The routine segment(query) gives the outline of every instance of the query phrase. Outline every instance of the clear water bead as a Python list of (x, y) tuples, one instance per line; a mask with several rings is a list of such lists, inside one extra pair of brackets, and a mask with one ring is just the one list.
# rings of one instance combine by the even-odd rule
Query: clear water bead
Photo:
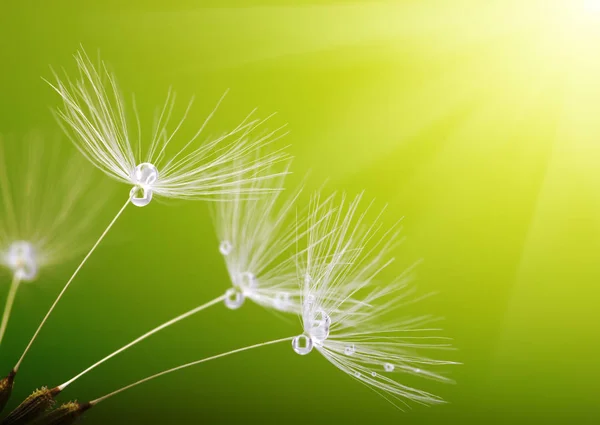
[(355, 372), (354, 375), (356, 378), (360, 378), (362, 376), (360, 372)]
[(371, 372), (371, 376), (373, 377), (377, 377), (377, 373), (375, 372)]
[(220, 253), (225, 256), (226, 256), (232, 253), (233, 247), (230, 241), (225, 240), (220, 243), (219, 248)]
[(295, 337), (292, 341), (292, 346), (295, 352), (300, 355), (305, 355), (311, 352), (313, 348), (313, 343), (311, 338), (305, 335), (300, 335)]
[(311, 337), (318, 341), (325, 341), (329, 337), (331, 321), (330, 316), (326, 312), (320, 309), (314, 313), (311, 325), (310, 332)]
[(254, 274), (250, 272), (244, 272), (240, 273), (236, 281), (237, 286), (244, 289), (249, 290), (257, 288), (258, 284), (258, 280)]
[(280, 310), (287, 310), (291, 305), (290, 294), (287, 292), (277, 292), (275, 295), (274, 304), (275, 308), (279, 309)]
[(225, 298), (224, 302), (227, 307), (232, 310), (240, 308), (243, 304), (245, 300), (245, 297), (242, 291), (237, 288), (229, 288), (225, 294)]
[(344, 349), (344, 353), (349, 356), (355, 355), (356, 349), (354, 345), (355, 344), (350, 344), (352, 345), (347, 345)]
[(32, 281), (37, 277), (38, 269), (35, 252), (33, 245), (25, 241), (16, 241), (10, 245), (8, 251), (5, 255), (5, 262), (19, 280), (26, 281)]
[(389, 363), (385, 363), (384, 366), (384, 370), (387, 372), (393, 372), (395, 368), (395, 366), (393, 364)]
[(131, 189), (130, 194), (131, 201), (135, 206), (142, 207), (148, 205), (152, 199), (153, 192), (152, 187), (158, 179), (159, 175), (157, 168), (152, 163), (142, 163), (137, 165), (132, 174), (131, 178), (134, 183), (134, 187)]

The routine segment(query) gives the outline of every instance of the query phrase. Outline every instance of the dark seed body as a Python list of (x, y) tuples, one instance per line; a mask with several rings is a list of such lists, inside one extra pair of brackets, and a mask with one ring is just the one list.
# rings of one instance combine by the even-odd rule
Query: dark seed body
[(89, 403), (79, 403), (75, 401), (71, 401), (63, 404), (59, 407), (53, 410), (48, 412), (42, 417), (35, 422), (35, 425), (70, 425), (75, 423), (78, 421), (85, 411), (86, 411), (93, 406)]
[(1, 422), (1, 425), (26, 425), (40, 417), (44, 413), (54, 405), (54, 397), (60, 392), (58, 388), (48, 389), (47, 387), (43, 387), (33, 392), (29, 397), (28, 397), (14, 410)]
[(0, 380), (0, 412), (2, 412), (4, 408), (11, 396), (14, 384), (14, 380), (16, 373), (13, 371), (11, 371), (10, 374)]

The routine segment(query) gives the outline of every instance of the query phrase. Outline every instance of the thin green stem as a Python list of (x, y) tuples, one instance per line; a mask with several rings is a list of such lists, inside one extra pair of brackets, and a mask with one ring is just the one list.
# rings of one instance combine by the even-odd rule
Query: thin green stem
[(83, 266), (109, 231), (126, 208), (130, 202), (129, 197), (127, 201), (122, 207), (107, 227), (76, 269), (61, 291), (56, 299), (41, 322), (33, 336), (29, 342), (13, 370), (16, 373), (25, 357), (47, 320), (66, 291)]
[(222, 295), (209, 302), (195, 308), (172, 319), (151, 330), (100, 360), (58, 387), (61, 391), (79, 378), (111, 358), (123, 352), (129, 348), (160, 331), (174, 324), (199, 312), (224, 300), (226, 295)]
[(192, 362), (169, 369), (150, 376), (135, 382), (103, 396), (90, 402), (90, 405), (93, 406), (115, 395), (144, 383), (165, 375), (187, 368), (213, 360), (231, 355), (256, 348), (275, 344), (287, 341), (291, 341), (294, 337), (288, 337), (286, 338), (278, 339), (249, 346), (223, 353), (213, 356)]
[(1, 345), (4, 336), (11, 313), (16, 294), (19, 286), (21, 282), (20, 278), (18, 277), (18, 273), (14, 273), (11, 285), (8, 294), (0, 326), (0, 343)]

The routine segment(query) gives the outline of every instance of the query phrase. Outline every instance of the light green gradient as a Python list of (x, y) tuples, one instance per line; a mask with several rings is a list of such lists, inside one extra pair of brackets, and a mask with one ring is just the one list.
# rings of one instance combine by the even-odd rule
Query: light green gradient
[[(420, 290), (442, 293), (422, 308), (445, 317), (446, 334), (454, 337), (457, 351), (448, 355), (465, 364), (450, 370), (458, 385), (423, 382), (423, 387), (445, 397), (451, 404), (432, 408), (416, 407), (404, 414), (315, 355), (299, 357), (288, 346), (268, 347), (169, 376), (116, 397), (88, 413), (85, 424), (176, 423), (180, 425), (204, 423), (419, 424), (583, 424), (600, 422), (597, 396), (600, 392), (598, 326), (600, 227), (600, 99), (599, 20), (578, 14), (575, 1), (514, 1), (282, 2), (118, 1), (82, 2), (57, 0), (50, 2), (0, 2), (0, 132), (18, 137), (35, 128), (53, 136), (60, 132), (48, 109), (59, 99), (40, 77), (51, 77), (50, 67), (75, 72), (72, 56), (81, 43), (92, 56), (98, 48), (115, 73), (125, 94), (134, 93), (146, 122), (171, 86), (177, 91), (182, 109), (190, 96), (197, 95), (191, 123), (200, 122), (227, 88), (231, 89), (213, 124), (217, 130), (234, 125), (255, 106), (262, 117), (276, 111), (272, 126), (289, 123), (291, 151), (296, 157), (291, 185), (311, 169), (310, 190), (329, 178), (328, 186), (355, 193), (363, 189), (381, 205), (388, 203), (390, 222), (404, 215), (406, 241), (398, 253), (406, 259), (425, 258), (417, 273)], [(72, 285), (25, 362), (17, 382), (13, 403), (39, 385), (56, 385), (155, 325), (221, 294), (228, 286), (206, 204), (177, 202), (127, 211)], [(167, 330), (98, 368), (69, 388), (61, 398), (91, 399), (159, 370), (216, 353), (292, 334), (299, 328), (295, 317), (287, 321), (249, 304), (235, 313), (217, 306)], [(8, 371), (76, 262), (47, 272), (37, 284), (21, 287), (0, 355), (0, 364)], [(106, 201), (106, 224), (127, 196), (128, 188), (114, 183), (116, 195)], [(5, 293), (11, 280), (3, 274)], [(193, 135), (195, 124), (183, 131)]]

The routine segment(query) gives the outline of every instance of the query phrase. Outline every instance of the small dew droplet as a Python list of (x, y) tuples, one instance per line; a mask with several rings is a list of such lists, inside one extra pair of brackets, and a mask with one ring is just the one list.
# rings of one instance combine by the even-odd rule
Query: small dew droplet
[(318, 341), (325, 341), (329, 336), (331, 323), (331, 319), (329, 315), (322, 309), (318, 309), (314, 314), (311, 323), (310, 331), (310, 335)]
[(311, 338), (305, 335), (300, 335), (295, 337), (292, 341), (292, 346), (295, 352), (300, 355), (305, 355), (311, 352), (313, 348), (313, 343)]
[(372, 373), (371, 371), (371, 376), (373, 377), (377, 377), (377, 373), (373, 371)]
[(157, 168), (152, 163), (141, 163), (135, 167), (132, 173), (131, 179), (134, 185), (130, 192), (131, 203), (136, 206), (141, 207), (148, 205), (152, 201), (153, 192), (152, 188), (158, 179), (159, 175)]
[(251, 272), (244, 272), (239, 274), (236, 280), (237, 286), (246, 290), (256, 289), (258, 285), (258, 281), (255, 274)]
[(274, 305), (276, 309), (285, 311), (289, 308), (291, 303), (290, 298), (290, 294), (287, 292), (277, 292), (275, 296), (274, 303)]
[(413, 370), (415, 371), (413, 372), (420, 373), (421, 371), (421, 370), (417, 368)]
[(395, 366), (393, 364), (389, 363), (385, 363), (384, 366), (384, 370), (387, 372), (393, 372), (395, 368)]
[(219, 248), (220, 253), (225, 256), (229, 255), (232, 252), (233, 248), (233, 247), (230, 241), (225, 240), (220, 243)]
[(354, 375), (356, 378), (360, 378), (362, 376), (360, 372), (355, 372)]
[(356, 350), (354, 344), (350, 344), (352, 345), (347, 345), (344, 350), (344, 353), (349, 356), (351, 356), (355, 354)]
[(224, 302), (227, 307), (232, 310), (240, 308), (243, 304), (245, 300), (245, 296), (244, 296), (243, 292), (236, 288), (231, 288), (226, 291), (225, 296)]

